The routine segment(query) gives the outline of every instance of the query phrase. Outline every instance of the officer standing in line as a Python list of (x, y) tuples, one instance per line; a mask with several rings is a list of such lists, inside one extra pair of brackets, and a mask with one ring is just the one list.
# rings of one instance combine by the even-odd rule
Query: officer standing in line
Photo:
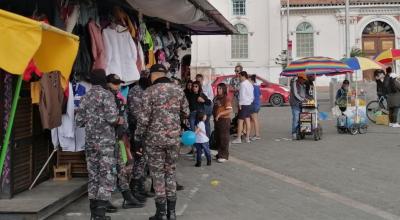
[[(132, 190), (134, 197), (138, 199), (141, 202), (145, 202), (147, 198), (155, 195), (151, 195), (151, 192), (146, 192), (145, 187), (146, 174), (147, 160), (148, 162), (147, 156), (145, 150), (144, 151), (145, 146), (139, 146), (140, 144), (133, 143), (133, 152), (134, 162), (132, 176)], [(150, 86), (150, 81), (145, 73), (142, 73), (141, 77), (136, 85), (133, 86), (129, 91), (128, 96), (128, 100), (129, 114), (132, 138), (133, 139), (135, 131), (137, 127), (137, 120), (138, 116), (141, 111), (141, 106), (143, 94), (146, 89)]]
[(135, 135), (135, 140), (140, 140), (146, 147), (146, 151), (149, 158), (149, 166), (156, 195), (155, 200), (157, 210), (154, 216), (149, 218), (149, 220), (176, 220), (175, 208), (177, 199), (176, 192), (176, 161), (178, 157), (178, 149), (180, 142), (180, 137), (181, 129), (180, 124), (182, 115), (187, 116), (189, 115), (188, 103), (184, 93), (180, 86), (173, 83), (170, 79), (166, 77), (167, 70), (162, 64), (154, 64), (150, 70), (150, 77), (152, 84), (144, 93), (142, 101), (141, 112), (138, 117), (137, 128)]
[[(122, 195), (124, 200), (122, 206), (124, 209), (133, 208), (139, 208), (144, 207), (144, 204), (138, 201), (138, 199), (133, 196), (130, 190), (129, 183), (129, 179), (131, 172), (131, 166), (124, 163), (121, 154), (121, 150), (118, 142), (115, 150), (115, 155), (117, 162), (117, 186)], [(119, 116), (125, 119), (126, 117), (126, 100), (119, 91), (121, 83), (125, 83), (115, 74), (111, 74), (107, 76), (108, 89), (113, 93), (114, 97), (117, 107)], [(116, 135), (117, 141), (121, 141), (126, 144), (130, 144), (128, 136), (128, 125), (127, 120), (124, 120), (124, 125), (116, 125)], [(117, 211), (115, 207), (109, 201), (107, 208), (107, 212), (113, 212)]]
[(82, 97), (80, 105), (76, 115), (76, 123), (78, 127), (85, 127), (86, 137), (86, 157), (88, 173), (88, 195), (90, 202), (91, 220), (110, 220), (111, 218), (105, 215), (107, 203), (111, 198), (111, 194), (115, 186), (116, 174), (114, 170), (116, 162), (114, 152), (116, 142), (115, 133), (115, 126), (118, 124), (123, 124), (123, 119), (118, 116), (118, 110), (112, 93), (106, 89), (106, 75), (104, 70), (100, 69), (92, 70), (91, 78), (92, 88), (86, 95)]

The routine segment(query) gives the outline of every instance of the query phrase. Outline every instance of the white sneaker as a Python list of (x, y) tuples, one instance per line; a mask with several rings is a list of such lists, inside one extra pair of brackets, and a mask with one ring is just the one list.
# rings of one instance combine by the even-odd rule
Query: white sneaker
[(219, 163), (223, 163), (227, 161), (227, 160), (223, 158), (220, 158), (216, 161)]
[(246, 139), (246, 143), (251, 143), (250, 137), (249, 139)]
[(395, 123), (391, 125), (393, 126), (391, 127), (396, 128), (400, 128), (400, 124), (399, 123)]
[(238, 138), (234, 140), (233, 139), (232, 144), (242, 144), (241, 138)]
[(261, 137), (257, 136), (254, 136), (249, 139), (252, 141), (261, 140)]
[(393, 127), (394, 123), (389, 123), (389, 127)]

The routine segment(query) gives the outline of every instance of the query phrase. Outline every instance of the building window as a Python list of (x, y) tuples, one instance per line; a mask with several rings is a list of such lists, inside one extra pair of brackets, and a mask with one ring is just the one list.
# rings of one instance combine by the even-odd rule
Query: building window
[(314, 33), (313, 28), (311, 24), (307, 22), (304, 22), (299, 25), (298, 26), (296, 30), (296, 39), (297, 57), (309, 57), (314, 55)]
[(233, 0), (233, 15), (241, 16), (246, 15), (246, 1), (244, 0)]
[(231, 57), (234, 59), (247, 59), (248, 57), (248, 31), (245, 25), (241, 24), (238, 24), (234, 27), (238, 30), (239, 34), (231, 36)]

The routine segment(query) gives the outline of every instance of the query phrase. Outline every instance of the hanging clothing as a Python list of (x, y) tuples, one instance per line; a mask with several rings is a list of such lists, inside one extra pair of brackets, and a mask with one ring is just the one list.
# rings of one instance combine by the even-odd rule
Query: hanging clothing
[(29, 63), (25, 70), (23, 74), (23, 80), (29, 82), (34, 81), (38, 81), (43, 74), (38, 68), (32, 59)]
[(137, 29), (136, 26), (134, 26), (129, 16), (122, 9), (118, 8), (114, 9), (114, 17), (123, 24), (123, 26), (127, 27), (130, 33), (132, 38), (136, 38), (137, 33)]
[(40, 95), (39, 109), (42, 123), (42, 127), (45, 129), (50, 129), (58, 127), (61, 125), (62, 109), (63, 101), (64, 97), (63, 90), (61, 86), (61, 77), (60, 72), (51, 72), (43, 75), (40, 81), (41, 92)]
[(146, 67), (149, 68), (156, 63), (154, 53), (154, 45), (152, 37), (147, 28), (144, 22), (143, 21), (140, 25), (141, 34), (142, 32), (143, 34), (143, 38), (142, 40), (145, 46), (144, 47), (146, 55)]
[(84, 91), (86, 94), (86, 88), (80, 84), (72, 85), (70, 82), (69, 87), (69, 92), (68, 96), (69, 98), (67, 104), (67, 110), (66, 114), (62, 115), (62, 123), (60, 127), (52, 129), (51, 132), (53, 146), (60, 146), (63, 151), (71, 152), (75, 152), (84, 150), (85, 142), (85, 129), (76, 127), (74, 117), (75, 105), (75, 101), (74, 94), (76, 87), (80, 88), (80, 92)]
[(79, 108), (81, 98), (90, 90), (92, 84), (82, 81), (81, 82), (73, 84), (72, 86), (73, 90), (74, 104), (75, 109)]
[(77, 56), (75, 62), (73, 66), (73, 70), (72, 72), (81, 79), (89, 79), (89, 74), (91, 71), (93, 60), (92, 62), (92, 57), (90, 51), (90, 47), (91, 43), (89, 30), (86, 26), (79, 24), (74, 28), (73, 34), (78, 35), (80, 39), (79, 44), (79, 48)]
[(135, 44), (130, 34), (126, 29), (126, 28), (120, 25), (116, 25), (115, 29), (109, 27), (103, 30), (103, 39), (105, 47), (106, 55), (106, 61), (107, 65), (106, 70), (107, 75), (112, 74), (117, 74), (126, 84), (130, 84), (139, 79), (140, 75), (136, 65), (137, 57), (137, 49)]
[(66, 32), (67, 32), (71, 33), (73, 30), (78, 21), (79, 16), (80, 12), (80, 7), (79, 5), (75, 5), (72, 12), (67, 18), (65, 24), (66, 22)]
[(88, 28), (90, 35), (93, 63), (92, 69), (105, 69), (106, 67), (106, 57), (104, 45), (100, 27), (98, 26), (94, 20), (91, 20), (88, 24)]
[(138, 47), (137, 49), (138, 53), (137, 66), (139, 71), (142, 71), (146, 69), (145, 58), (142, 46), (140, 42), (139, 41), (137, 45)]

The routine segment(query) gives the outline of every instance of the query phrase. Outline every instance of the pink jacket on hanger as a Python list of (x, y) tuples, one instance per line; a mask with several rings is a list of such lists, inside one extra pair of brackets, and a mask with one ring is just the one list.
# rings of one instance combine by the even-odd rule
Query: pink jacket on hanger
[(88, 24), (89, 34), (90, 32), (92, 54), (94, 60), (93, 64), (92, 69), (106, 69), (106, 58), (105, 49), (100, 27), (98, 26), (94, 20), (91, 20)]

